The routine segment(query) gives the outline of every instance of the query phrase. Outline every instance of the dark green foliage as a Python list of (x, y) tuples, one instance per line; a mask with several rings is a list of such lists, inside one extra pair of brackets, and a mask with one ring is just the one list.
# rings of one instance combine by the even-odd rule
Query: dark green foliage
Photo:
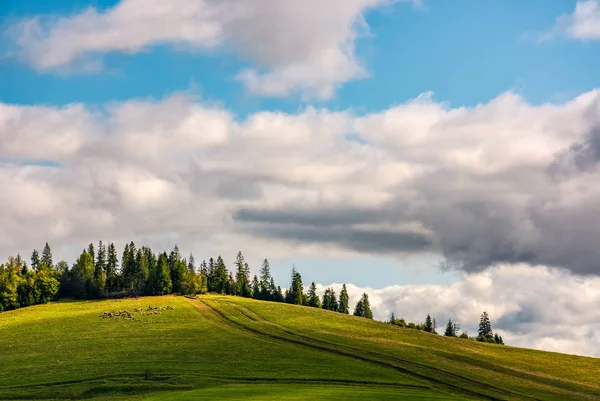
[(31, 257), (31, 267), (36, 271), (39, 269), (41, 261), (37, 250), (33, 250)]
[[(394, 313), (392, 312), (388, 323), (402, 327), (407, 327), (407, 324), (404, 318), (396, 318)], [(415, 326), (413, 322), (412, 324), (414, 326)]]
[(371, 311), (368, 296), (365, 292), (360, 299), (357, 303), (355, 307), (354, 314), (354, 316), (364, 317), (366, 318), (373, 319), (373, 315)]
[(285, 301), (288, 303), (301, 305), (305, 304), (303, 289), (302, 279), (300, 273), (296, 270), (294, 265), (292, 269), (291, 277), (291, 281), (290, 288), (286, 292), (286, 297)]
[(493, 339), (493, 334), (491, 326), (491, 323), (488, 314), (484, 311), (481, 316), (479, 325), (478, 334), (478, 338), (482, 341), (486, 341), (489, 339)]
[(259, 290), (257, 294), (255, 291), (254, 297), (259, 299), (266, 300), (273, 300), (275, 290), (273, 279), (270, 272), (270, 266), (268, 260), (265, 258), (263, 261), (260, 272)]
[(236, 284), (236, 289), (235, 294), (244, 297), (252, 297), (252, 292), (250, 286), (249, 274), (249, 270), (248, 266), (245, 262), (241, 250), (237, 255), (235, 264), (236, 268), (236, 278), (235, 276)]
[(328, 288), (324, 291), (323, 298), (322, 307), (327, 310), (338, 311), (338, 304), (335, 292), (332, 288)]
[(253, 297), (256, 298), (260, 293), (260, 285), (258, 279), (259, 278), (255, 275), (253, 279), (251, 288), (252, 290)]
[(469, 339), (469, 337), (467, 333), (468, 332), (464, 332), (460, 334), (459, 338), (464, 339)]
[(54, 266), (53, 261), (51, 249), (48, 243), (46, 241), (44, 248), (42, 252), (41, 263), (44, 268), (51, 268)]
[(342, 289), (340, 293), (338, 308), (338, 312), (345, 314), (349, 314), (349, 298), (345, 283), (344, 285), (343, 283)]
[(309, 288), (307, 305), (311, 307), (315, 307), (319, 308), (321, 307), (321, 303), (318, 295), (316, 292), (316, 286), (314, 282), (312, 282)]
[(454, 323), (449, 319), (445, 329), (444, 336), (451, 337), (456, 337), (456, 327)]
[(189, 274), (195, 274), (196, 272), (195, 259), (192, 253), (191, 252), (188, 261), (187, 269)]
[(428, 314), (425, 321), (424, 327), (424, 331), (431, 333), (433, 333), (435, 332), (435, 328), (431, 316)]

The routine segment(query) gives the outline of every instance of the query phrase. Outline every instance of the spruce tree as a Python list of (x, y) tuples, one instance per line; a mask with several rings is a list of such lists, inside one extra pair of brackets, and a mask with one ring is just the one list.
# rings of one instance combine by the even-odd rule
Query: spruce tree
[(319, 308), (321, 307), (321, 303), (318, 295), (316, 292), (316, 286), (314, 282), (312, 282), (309, 288), (308, 295), (308, 306), (313, 307)]
[(368, 296), (365, 292), (360, 299), (357, 303), (355, 307), (354, 314), (354, 316), (358, 316), (373, 319), (373, 315), (370, 306), (370, 304)]
[(327, 288), (324, 292), (322, 305), (323, 309), (331, 310), (333, 311), (337, 311), (339, 306), (337, 300), (335, 292), (332, 288)]
[(251, 291), (248, 278), (249, 270), (248, 266), (245, 262), (240, 250), (237, 255), (235, 264), (237, 269), (236, 276), (236, 284), (237, 286), (235, 294), (244, 297), (251, 297)]
[(433, 322), (431, 316), (428, 314), (425, 321), (424, 327), (424, 331), (431, 333), (435, 332), (434, 331)]
[(456, 337), (455, 326), (450, 319), (449, 319), (445, 329), (444, 336), (451, 337)]
[(42, 252), (41, 263), (44, 267), (49, 268), (50, 268), (54, 267), (51, 249), (48, 243), (46, 242)]
[(302, 279), (300, 273), (296, 270), (294, 265), (292, 270), (291, 277), (291, 284), (286, 298), (286, 302), (293, 304), (303, 305), (305, 300), (304, 298), (303, 287)]
[(270, 271), (270, 266), (268, 260), (265, 258), (263, 261), (260, 272), (259, 290), (259, 294), (254, 294), (255, 297), (261, 299), (265, 300), (269, 300), (272, 296), (272, 290), (271, 283), (272, 279)]
[(107, 254), (106, 273), (106, 284), (105, 286), (108, 292), (113, 292), (118, 290), (118, 275), (117, 277), (118, 261), (117, 252), (114, 243), (110, 242), (108, 246)]
[(31, 256), (31, 267), (36, 271), (38, 271), (40, 268), (40, 259), (38, 251), (34, 249)]
[(149, 280), (149, 285), (151, 288), (150, 292), (154, 295), (165, 295), (171, 293), (172, 285), (171, 281), (167, 255), (163, 251), (160, 255), (157, 262), (157, 267), (151, 273)]
[(478, 334), (479, 339), (484, 340), (490, 339), (493, 338), (493, 331), (492, 333), (491, 323), (488, 314), (484, 311), (481, 316), (479, 325)]
[(192, 253), (191, 252), (188, 261), (187, 269), (189, 274), (196, 274), (195, 258), (194, 257)]
[(93, 243), (90, 243), (87, 250), (88, 254), (92, 257), (92, 260), (95, 260), (95, 252)]
[(349, 314), (349, 296), (345, 284), (343, 284), (339, 299), (338, 308), (338, 312), (346, 314)]
[(107, 264), (106, 256), (107, 258), (106, 252), (106, 248), (102, 241), (99, 241), (97, 253), (96, 258), (95, 267), (99, 268), (105, 275), (106, 273), (106, 262)]

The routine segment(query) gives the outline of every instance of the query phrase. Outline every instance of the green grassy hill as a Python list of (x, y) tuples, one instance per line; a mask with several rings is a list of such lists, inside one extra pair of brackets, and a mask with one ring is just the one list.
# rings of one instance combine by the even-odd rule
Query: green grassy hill
[[(0, 314), (0, 399), (185, 400), (216, 400), (220, 399), (259, 400), (339, 399), (492, 400), (600, 400), (600, 359), (580, 357), (448, 338), (318, 309), (232, 297), (207, 295), (192, 299), (172, 296), (119, 300), (52, 303)], [(134, 319), (101, 317), (105, 312), (132, 310)], [(161, 307), (160, 311), (147, 310), (150, 305)]]

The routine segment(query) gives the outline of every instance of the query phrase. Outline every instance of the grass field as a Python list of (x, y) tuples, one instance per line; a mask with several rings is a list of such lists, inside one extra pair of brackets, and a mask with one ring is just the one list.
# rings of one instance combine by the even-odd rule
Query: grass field
[[(51, 303), (0, 314), (0, 400), (53, 399), (133, 400), (256, 400), (347, 399), (466, 400), (473, 399), (500, 400), (600, 400), (600, 359), (581, 357), (494, 345), (438, 336), (318, 309), (222, 296), (205, 295), (194, 299), (172, 296), (119, 300)], [(136, 320), (101, 318), (103, 312), (137, 309), (145, 311), (133, 313)], [(150, 305), (164, 308), (155, 314), (147, 310)]]

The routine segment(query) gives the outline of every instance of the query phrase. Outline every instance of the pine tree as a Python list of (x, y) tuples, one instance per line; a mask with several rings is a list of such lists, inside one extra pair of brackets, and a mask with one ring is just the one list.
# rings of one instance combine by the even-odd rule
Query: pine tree
[(424, 331), (431, 333), (435, 332), (434, 331), (433, 322), (431, 316), (428, 314), (426, 318), (424, 327)]
[(363, 317), (371, 319), (373, 318), (372, 310), (371, 312), (368, 296), (365, 292), (360, 299), (355, 306), (354, 315), (355, 316)]
[[(232, 296), (235, 292), (235, 282), (232, 276), (228, 271), (221, 256), (218, 256), (216, 263), (216, 287), (215, 291), (221, 293), (226, 293)], [(233, 282), (233, 290), (231, 286)]]
[(318, 295), (316, 292), (316, 286), (314, 282), (312, 282), (309, 288), (308, 295), (308, 306), (320, 308), (321, 307), (321, 303)]
[(260, 284), (257, 276), (255, 274), (254, 276), (251, 287), (252, 291), (252, 295), (253, 297), (258, 299), (258, 298), (260, 295)]
[(190, 256), (189, 256), (187, 269), (189, 274), (196, 274), (195, 258), (194, 257), (192, 253), (190, 253)]
[(493, 338), (493, 334), (491, 326), (491, 323), (488, 314), (484, 311), (481, 316), (479, 326), (478, 333), (478, 337), (483, 340), (485, 340)]
[(105, 286), (108, 292), (113, 292), (118, 290), (118, 278), (117, 274), (118, 262), (117, 252), (114, 243), (110, 242), (108, 246), (107, 254), (107, 261), (105, 270), (106, 274), (106, 282)]
[(265, 258), (263, 261), (260, 272), (259, 290), (259, 294), (254, 294), (257, 298), (265, 300), (271, 299), (273, 293), (271, 284), (272, 278), (270, 271), (270, 266), (268, 260)]
[(149, 278), (150, 272), (150, 264), (148, 258), (148, 254), (149, 248), (142, 247), (138, 252), (136, 256), (136, 261), (138, 268), (136, 280), (136, 290), (138, 293), (147, 292), (147, 283)]
[(167, 255), (163, 252), (158, 258), (157, 267), (151, 273), (150, 280), (151, 293), (154, 295), (165, 295), (171, 292), (172, 285), (171, 281)]
[(346, 314), (349, 314), (349, 296), (345, 284), (343, 284), (342, 289), (340, 293), (338, 308), (338, 312)]
[(248, 267), (244, 260), (243, 254), (239, 251), (237, 255), (235, 264), (237, 269), (236, 276), (236, 282), (237, 286), (235, 294), (244, 297), (251, 297), (251, 290), (249, 285), (249, 281), (248, 277), (249, 271)]
[(97, 254), (96, 257), (95, 267), (98, 268), (105, 273), (106, 273), (106, 262), (107, 264), (106, 257), (106, 248), (102, 241), (99, 241)]
[(37, 250), (34, 249), (31, 256), (31, 267), (36, 271), (38, 271), (40, 267), (40, 258)]
[(48, 243), (46, 241), (44, 248), (42, 252), (41, 263), (45, 268), (50, 268), (54, 267), (51, 249)]
[(449, 319), (445, 329), (444, 336), (451, 337), (456, 337), (455, 326), (450, 319)]
[(205, 260), (203, 260), (200, 266), (200, 274), (204, 275), (207, 279), (208, 277), (208, 266)]
[(95, 260), (95, 252), (93, 243), (90, 243), (87, 250), (88, 254), (92, 257), (92, 260)]
[(291, 278), (291, 284), (289, 289), (286, 295), (286, 302), (293, 304), (304, 305), (304, 297), (302, 279), (300, 273), (296, 270), (294, 265), (292, 269)]
[(323, 297), (322, 308), (328, 310), (337, 311), (338, 309), (338, 304), (335, 292), (332, 288), (327, 288), (324, 292)]

